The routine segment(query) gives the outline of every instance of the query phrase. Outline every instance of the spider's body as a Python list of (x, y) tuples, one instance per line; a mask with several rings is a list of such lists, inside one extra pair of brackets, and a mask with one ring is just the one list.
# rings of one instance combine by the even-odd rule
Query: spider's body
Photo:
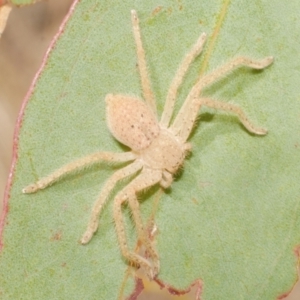
[[(161, 128), (158, 136), (156, 137), (148, 148), (141, 152), (141, 157), (147, 166), (153, 169), (157, 169), (162, 171), (162, 173), (166, 176), (165, 172), (174, 175), (182, 164), (183, 164), (186, 153), (189, 148), (189, 144), (184, 144), (176, 138), (172, 132), (169, 129)], [(169, 187), (162, 184), (163, 187)]]
[(107, 110), (107, 120), (110, 131), (118, 141), (130, 147), (144, 166), (153, 170), (160, 171), (162, 179), (159, 184), (165, 188), (170, 187), (172, 180), (172, 176), (183, 163), (187, 151), (190, 147), (189, 144), (181, 142), (169, 128), (164, 128), (158, 123), (157, 119), (148, 104), (139, 99), (121, 95), (112, 95), (110, 94), (106, 96)]
[[(255, 127), (248, 119), (242, 110), (237, 106), (212, 99), (200, 97), (203, 89), (237, 67), (242, 65), (257, 69), (263, 69), (273, 62), (273, 57), (267, 57), (259, 61), (244, 57), (237, 57), (208, 74), (198, 79), (188, 95), (178, 114), (171, 123), (173, 111), (178, 89), (191, 63), (200, 54), (206, 38), (205, 34), (201, 35), (181, 64), (170, 86), (162, 115), (158, 122), (156, 103), (151, 87), (146, 66), (145, 55), (142, 44), (138, 18), (136, 12), (132, 10), (132, 22), (137, 51), (138, 63), (143, 93), (144, 101), (130, 96), (110, 94), (106, 95), (107, 113), (107, 123), (111, 132), (116, 139), (131, 149), (131, 151), (122, 153), (100, 152), (91, 154), (68, 164), (23, 189), (23, 193), (33, 193), (50, 185), (72, 171), (102, 160), (120, 163), (128, 162), (129, 164), (114, 173), (105, 183), (99, 196), (94, 205), (88, 227), (81, 239), (82, 244), (88, 243), (98, 228), (98, 221), (101, 210), (117, 182), (124, 178), (135, 175), (134, 179), (118, 192), (114, 200), (113, 213), (119, 242), (122, 253), (127, 260), (142, 267), (146, 270), (149, 277), (155, 277), (159, 271), (159, 258), (144, 226), (140, 215), (139, 204), (136, 194), (156, 184), (160, 184), (163, 188), (167, 188), (172, 184), (173, 178), (177, 171), (183, 164), (187, 152), (191, 150), (191, 146), (187, 141), (202, 105), (236, 114), (247, 130), (255, 134), (263, 135), (268, 132), (264, 129)], [(138, 237), (145, 247), (151, 259), (147, 259), (128, 249), (121, 207), (125, 201), (129, 204), (137, 231)]]

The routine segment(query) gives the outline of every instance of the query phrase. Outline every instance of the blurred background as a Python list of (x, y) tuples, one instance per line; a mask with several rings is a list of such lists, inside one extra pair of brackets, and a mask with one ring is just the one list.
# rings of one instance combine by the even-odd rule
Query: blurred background
[[(35, 75), (41, 63), (50, 42), (57, 31), (73, 0), (48, 0), (20, 8), (13, 8), (8, 20), (7, 25), (0, 40), (0, 216), (2, 209), (2, 199), (10, 168), (12, 156), (12, 149), (14, 128), (22, 102)], [(300, 300), (300, 283), (296, 288), (286, 300)], [(154, 299), (164, 299), (157, 296)], [(147, 297), (142, 299), (148, 299)]]
[[(7, 24), (0, 40), (0, 145), (0, 194), (2, 198), (10, 167), (12, 152), (12, 145), (14, 128), (22, 101), (41, 63), (50, 42), (57, 31), (73, 0), (50, 0), (48, 1), (42, 1), (35, 4), (18, 8), (13, 8), (9, 16)], [(0, 211), (2, 211), (2, 201), (0, 201)]]

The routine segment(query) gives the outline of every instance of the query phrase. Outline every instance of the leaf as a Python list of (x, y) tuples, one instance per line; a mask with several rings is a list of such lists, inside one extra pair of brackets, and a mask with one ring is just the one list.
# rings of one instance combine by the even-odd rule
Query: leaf
[[(160, 279), (179, 289), (186, 287), (200, 277), (203, 283), (203, 299), (274, 299), (291, 288), (296, 279), (297, 256), (293, 253), (300, 241), (299, 158), (300, 154), (299, 123), (300, 112), (298, 43), (299, 39), (299, 2), (223, 1), (159, 1), (100, 1), (75, 1), (74, 13), (62, 31), (33, 89), (25, 100), (17, 127), (13, 171), (5, 199), (6, 214), (2, 217), (3, 245), (0, 260), (0, 296), (4, 299), (51, 299), (116, 299), (125, 284), (127, 295), (132, 290), (132, 282), (124, 282), (126, 266), (118, 247), (112, 217), (112, 199), (101, 216), (99, 231), (88, 245), (82, 246), (77, 242), (85, 229), (90, 215), (91, 207), (106, 179), (114, 172), (115, 168), (103, 164), (65, 178), (51, 187), (32, 195), (22, 195), (22, 188), (72, 160), (96, 151), (124, 151), (124, 147), (114, 140), (106, 126), (104, 97), (108, 93), (118, 93), (141, 96), (129, 11), (133, 8), (138, 11), (148, 66), (159, 109), (161, 113), (169, 85), (181, 60), (203, 30), (210, 37), (203, 54), (192, 66), (181, 89), (176, 108), (176, 113), (200, 72), (213, 69), (234, 56), (241, 55), (257, 58), (273, 55), (276, 62), (268, 69), (258, 72), (243, 68), (235, 71), (208, 89), (205, 93), (223, 101), (231, 101), (241, 106), (255, 123), (269, 129), (269, 135), (262, 137), (254, 136), (245, 131), (236, 118), (206, 109), (202, 109), (200, 121), (189, 140), (193, 146), (192, 154), (185, 163), (184, 169), (167, 193), (158, 194), (156, 189), (142, 198), (141, 206), (144, 220), (152, 213), (156, 197), (160, 196), (159, 206), (155, 215), (155, 221), (158, 227), (157, 246), (161, 261)], [(131, 222), (126, 218), (130, 247), (134, 247), (135, 237)]]
[(20, 7), (26, 5), (33, 4), (42, 0), (9, 0), (11, 1), (7, 1), (10, 2), (12, 4)]

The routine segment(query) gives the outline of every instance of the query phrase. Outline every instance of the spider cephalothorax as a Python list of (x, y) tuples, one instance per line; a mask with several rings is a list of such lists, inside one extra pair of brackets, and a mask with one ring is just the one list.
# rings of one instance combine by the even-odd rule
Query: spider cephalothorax
[[(262, 69), (270, 65), (274, 61), (271, 56), (258, 61), (245, 57), (237, 57), (208, 74), (200, 77), (192, 88), (174, 121), (170, 124), (178, 89), (192, 61), (200, 54), (206, 38), (205, 34), (201, 35), (191, 50), (185, 57), (178, 70), (169, 88), (163, 112), (159, 122), (157, 115), (156, 102), (151, 87), (146, 66), (145, 55), (142, 44), (138, 18), (136, 12), (131, 11), (133, 28), (136, 45), (139, 70), (141, 78), (144, 101), (134, 97), (117, 94), (110, 94), (106, 95), (107, 113), (107, 121), (109, 129), (116, 139), (131, 149), (131, 151), (120, 153), (98, 152), (76, 160), (55, 171), (51, 174), (30, 185), (23, 189), (23, 193), (33, 193), (50, 185), (66, 174), (90, 164), (104, 160), (110, 162), (123, 163), (128, 161), (128, 165), (116, 171), (105, 183), (99, 196), (94, 205), (88, 227), (81, 239), (82, 244), (88, 243), (97, 229), (99, 216), (103, 206), (117, 182), (126, 177), (136, 175), (132, 181), (116, 194), (114, 201), (113, 212), (119, 242), (122, 253), (128, 261), (145, 268), (149, 277), (155, 277), (159, 271), (159, 257), (150, 239), (141, 219), (138, 200), (136, 194), (156, 184), (166, 188), (170, 186), (177, 171), (182, 165), (187, 152), (192, 149), (187, 140), (195, 123), (201, 106), (207, 106), (236, 114), (247, 130), (255, 134), (263, 135), (268, 132), (264, 129), (255, 127), (247, 118), (243, 111), (237, 106), (212, 99), (200, 97), (203, 89), (237, 67), (242, 65), (256, 69)], [(137, 231), (138, 237), (146, 248), (151, 259), (147, 259), (128, 249), (122, 217), (121, 207), (124, 202), (128, 202)]]

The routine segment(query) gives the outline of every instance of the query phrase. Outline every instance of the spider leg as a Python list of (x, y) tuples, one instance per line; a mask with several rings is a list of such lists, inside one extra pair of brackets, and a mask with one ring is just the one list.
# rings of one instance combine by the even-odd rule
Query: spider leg
[(199, 104), (198, 104), (200, 108), (202, 105), (219, 110), (221, 110), (234, 113), (239, 119), (240, 121), (248, 131), (254, 134), (259, 135), (263, 135), (267, 134), (267, 130), (263, 128), (257, 127), (250, 121), (242, 109), (238, 106), (230, 103), (226, 103), (212, 99), (208, 98), (200, 98), (199, 100), (198, 98)]
[(259, 135), (263, 135), (267, 134), (267, 130), (262, 128), (256, 127), (247, 117), (243, 110), (238, 106), (230, 103), (226, 103), (209, 98), (197, 98), (199, 99), (194, 99), (190, 106), (186, 112), (182, 121), (181, 128), (176, 128), (176, 133), (182, 140), (186, 141), (188, 138), (198, 115), (198, 112), (201, 106), (205, 106), (219, 110), (222, 110), (228, 112), (234, 113), (238, 117), (240, 121), (248, 131), (254, 134)]
[(216, 81), (228, 73), (241, 66), (245, 66), (251, 68), (259, 70), (267, 67), (272, 64), (274, 60), (272, 56), (268, 56), (261, 60), (254, 60), (250, 58), (241, 56), (234, 58), (210, 73), (199, 78), (198, 80), (192, 89), (189, 95), (193, 97), (198, 97), (202, 89)]
[(23, 193), (33, 193), (41, 189), (43, 189), (52, 184), (59, 179), (64, 176), (69, 174), (74, 171), (87, 166), (97, 163), (101, 161), (115, 162), (119, 163), (131, 161), (136, 159), (136, 155), (131, 152), (120, 153), (102, 152), (97, 152), (78, 159), (60, 168), (49, 175), (39, 180), (35, 183), (29, 185), (22, 190)]
[[(138, 192), (146, 189), (160, 182), (162, 176), (161, 171), (144, 168), (140, 174), (127, 186), (120, 192), (116, 195), (114, 206), (114, 217), (116, 226), (116, 230), (118, 237), (121, 250), (124, 257), (135, 264), (145, 267), (150, 278), (155, 277), (159, 271), (159, 258), (157, 253), (152, 244), (147, 232), (144, 227), (140, 213), (139, 204), (136, 194)], [(152, 259), (152, 264), (146, 259), (128, 249), (122, 215), (121, 206), (126, 201), (128, 201), (136, 227), (138, 236), (139, 239), (146, 248)]]
[(191, 90), (186, 99), (178, 114), (174, 120), (173, 127), (176, 128), (180, 127), (181, 122), (186, 110), (187, 110), (194, 98), (199, 98), (200, 93), (204, 88), (218, 80), (225, 75), (238, 67), (243, 66), (249, 67), (255, 69), (263, 69), (270, 65), (273, 61), (273, 57), (269, 56), (261, 60), (254, 60), (250, 58), (246, 57), (237, 57), (231, 60), (210, 73), (199, 78), (196, 83)]
[(142, 43), (141, 34), (139, 24), (139, 20), (137, 14), (135, 10), (131, 10), (131, 21), (132, 19), (133, 32), (136, 45), (136, 50), (138, 62), (138, 66), (140, 74), (141, 82), (143, 93), (144, 98), (153, 111), (156, 116), (157, 116), (157, 112), (156, 101), (153, 92), (151, 88), (150, 80), (148, 74), (145, 56), (145, 52)]
[(163, 113), (161, 119), (160, 124), (165, 127), (168, 127), (170, 120), (172, 116), (177, 95), (178, 89), (181, 84), (186, 73), (190, 65), (193, 61), (201, 52), (206, 39), (206, 34), (202, 33), (195, 44), (193, 46), (189, 53), (188, 52), (181, 63), (173, 80), (168, 91), (165, 104)]
[(143, 165), (140, 161), (136, 161), (131, 164), (115, 172), (106, 182), (98, 198), (94, 204), (91, 214), (91, 217), (88, 224), (87, 228), (80, 241), (83, 244), (87, 244), (91, 239), (94, 233), (97, 231), (99, 222), (99, 216), (104, 205), (110, 193), (113, 189), (117, 182), (137, 172), (141, 169)]
[(140, 255), (133, 252), (129, 250), (126, 239), (125, 229), (123, 221), (122, 213), (121, 209), (122, 205), (126, 200), (126, 197), (125, 199), (121, 197), (116, 197), (114, 204), (114, 217), (116, 226), (116, 230), (120, 247), (122, 253), (125, 258), (130, 262), (134, 264), (139, 266), (143, 266), (148, 272), (151, 278), (155, 276), (152, 272), (152, 267), (150, 262), (145, 258)]

